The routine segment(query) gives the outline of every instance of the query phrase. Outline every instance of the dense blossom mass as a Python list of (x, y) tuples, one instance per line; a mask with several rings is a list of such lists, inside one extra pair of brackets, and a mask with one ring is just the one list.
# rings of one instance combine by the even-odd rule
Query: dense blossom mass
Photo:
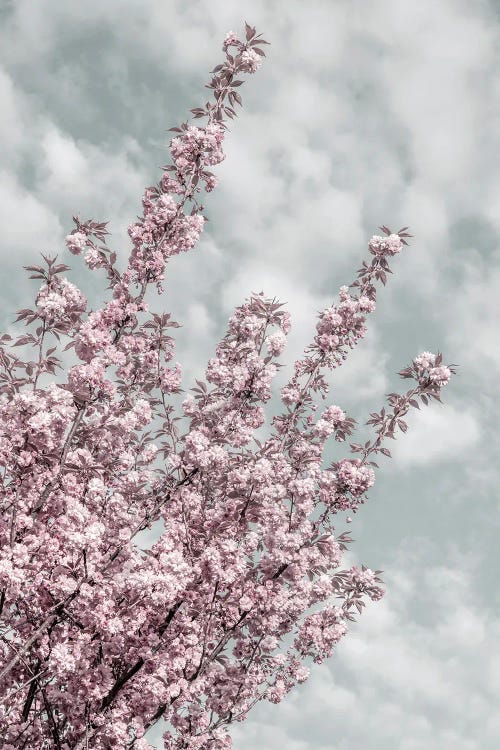
[[(28, 268), (40, 285), (34, 308), (18, 312), (28, 331), (14, 340), (7, 334), (0, 338), (0, 458), (1, 462), (0, 571), (0, 732), (2, 750), (150, 749), (145, 733), (164, 717), (164, 748), (202, 750), (231, 747), (228, 725), (245, 719), (254, 704), (263, 699), (276, 703), (309, 675), (309, 663), (328, 659), (367, 597), (376, 601), (383, 595), (378, 572), (365, 567), (341, 570), (342, 556), (351, 537), (336, 531), (332, 521), (338, 512), (356, 513), (375, 481), (376, 455), (390, 455), (385, 442), (406, 427), (406, 412), (439, 397), (453, 370), (436, 355), (424, 351), (400, 374), (414, 382), (406, 394), (389, 393), (387, 406), (370, 417), (373, 440), (344, 447), (356, 424), (337, 404), (318, 406), (328, 395), (328, 373), (340, 366), (365, 333), (367, 316), (375, 310), (376, 283), (386, 284), (390, 260), (405, 246), (406, 228), (394, 234), (385, 225), (369, 242), (369, 255), (351, 286), (342, 286), (336, 303), (319, 314), (314, 339), (281, 392), (282, 412), (271, 418), (267, 440), (257, 440), (290, 328), (290, 316), (277, 301), (255, 294), (236, 309), (201, 381), (182, 399), (182, 416), (175, 416), (173, 397), (181, 392), (181, 365), (173, 364), (175, 323), (168, 314), (148, 314), (147, 291), (161, 285), (169, 258), (194, 247), (205, 225), (200, 193), (217, 187), (210, 168), (222, 161), (226, 123), (241, 103), (238, 75), (258, 70), (266, 42), (247, 24), (244, 42), (231, 32), (223, 42), (224, 62), (215, 68), (209, 84), (215, 100), (191, 112), (206, 125), (177, 127), (170, 145), (171, 161), (158, 185), (144, 191), (142, 217), (128, 228), (133, 250), (123, 273), (106, 244), (106, 225), (74, 217), (75, 229), (66, 239), (67, 248), (93, 271), (103, 270), (109, 281), (109, 298), (100, 309), (89, 311), (82, 292), (64, 276), (69, 267), (50, 258)], [(162, 532), (149, 550), (138, 547), (136, 534), (161, 520)], [(327, 466), (324, 451), (336, 440), (342, 454)], [(61, 367), (60, 351), (74, 358), (67, 369)]]

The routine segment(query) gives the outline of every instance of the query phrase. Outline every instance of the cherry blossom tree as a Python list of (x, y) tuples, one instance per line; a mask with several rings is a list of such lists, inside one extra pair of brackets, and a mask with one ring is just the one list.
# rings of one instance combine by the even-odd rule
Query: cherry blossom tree
[[(269, 438), (258, 439), (291, 320), (279, 302), (256, 293), (236, 309), (205, 373), (182, 402), (183, 418), (173, 406), (181, 385), (181, 365), (172, 365), (175, 323), (169, 314), (149, 313), (145, 295), (155, 285), (160, 294), (168, 259), (195, 247), (205, 223), (200, 195), (217, 187), (211, 168), (222, 161), (227, 119), (235, 118), (243, 76), (259, 69), (267, 42), (246, 23), (244, 42), (231, 32), (223, 41), (224, 61), (214, 69), (209, 85), (214, 100), (191, 111), (204, 127), (182, 124), (170, 141), (171, 164), (165, 167), (159, 184), (144, 191), (142, 217), (128, 228), (132, 247), (124, 272), (106, 243), (106, 224), (74, 218), (75, 228), (66, 238), (67, 248), (92, 271), (106, 274), (110, 298), (98, 310), (88, 311), (85, 296), (65, 275), (69, 267), (49, 257), (27, 269), (40, 284), (34, 307), (18, 312), (28, 331), (16, 339), (0, 337), (0, 453), (1, 457), (0, 584), (0, 729), (3, 750), (150, 748), (144, 734), (163, 717), (167, 721), (164, 748), (230, 748), (229, 724), (243, 720), (260, 699), (278, 703), (296, 684), (307, 680), (310, 663), (328, 659), (367, 597), (377, 601), (383, 594), (379, 572), (365, 567), (340, 568), (350, 537), (333, 526), (336, 513), (356, 513), (374, 482), (377, 454), (391, 456), (386, 444), (398, 430), (405, 432), (407, 411), (438, 399), (454, 368), (443, 365), (441, 355), (424, 352), (399, 374), (413, 382), (407, 392), (389, 394), (386, 406), (369, 417), (373, 439), (343, 448), (356, 423), (337, 405), (318, 406), (329, 394), (328, 374), (343, 364), (349, 352), (365, 334), (367, 316), (375, 310), (377, 283), (385, 285), (393, 258), (407, 243), (407, 227), (394, 234), (385, 226), (368, 243), (369, 254), (351, 285), (341, 287), (337, 302), (320, 313), (313, 341), (295, 365), (293, 378), (281, 390), (282, 411), (269, 421)], [(137, 535), (160, 521), (161, 533), (150, 549), (139, 548)], [(340, 443), (344, 454), (325, 467), (324, 452), (331, 439)]]

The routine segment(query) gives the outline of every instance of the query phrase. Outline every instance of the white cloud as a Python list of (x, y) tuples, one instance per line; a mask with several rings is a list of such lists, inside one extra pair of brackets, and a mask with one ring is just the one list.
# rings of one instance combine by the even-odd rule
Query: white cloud
[(3, 149), (2, 164), (14, 164), (17, 168), (19, 164), (20, 149), (22, 149), (24, 141), (22, 128), (20, 126), (20, 122), (26, 121), (28, 114), (25, 104), (15, 89), (14, 83), (6, 71), (0, 68), (0, 100), (2, 103), (2, 116), (0, 120), (0, 137)]
[(450, 293), (445, 310), (448, 321), (448, 335), (452, 346), (459, 351), (464, 364), (480, 374), (481, 378), (489, 376), (491, 366), (497, 373), (500, 369), (500, 347), (498, 343), (498, 333), (500, 322), (500, 267), (498, 257), (489, 262), (477, 262), (474, 266), (467, 263), (464, 267), (464, 277), (459, 292)]
[(408, 432), (389, 446), (396, 463), (404, 467), (442, 460), (456, 460), (460, 457), (465, 458), (466, 454), (480, 441), (480, 427), (477, 415), (469, 408), (460, 409), (447, 402), (444, 407), (439, 404), (433, 404), (427, 407), (421, 406), (420, 411), (412, 411), (407, 420), (409, 427)]
[(2, 227), (2, 256), (3, 262), (37, 262), (39, 250), (54, 255), (54, 250), (61, 238), (63, 230), (55, 213), (39, 199), (23, 188), (11, 174), (6, 172), (0, 172), (0, 223)]
[(53, 126), (49, 126), (44, 134), (41, 144), (41, 157), (39, 161), (37, 187), (39, 195), (48, 201), (55, 203), (68, 215), (72, 212), (85, 216), (93, 210), (98, 212), (94, 219), (113, 219), (111, 227), (123, 229), (126, 215), (130, 224), (138, 210), (147, 176), (135, 167), (129, 157), (137, 154), (140, 149), (133, 139), (125, 139), (112, 152), (83, 141), (77, 141)]

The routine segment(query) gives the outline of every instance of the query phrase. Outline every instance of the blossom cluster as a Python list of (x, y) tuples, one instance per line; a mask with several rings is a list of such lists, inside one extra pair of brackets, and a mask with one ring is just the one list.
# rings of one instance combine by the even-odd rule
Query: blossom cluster
[(78, 318), (80, 314), (86, 310), (86, 299), (78, 288), (65, 278), (55, 277), (51, 284), (44, 284), (41, 288), (36, 299), (36, 305), (41, 314), (41, 317), (47, 320), (58, 320), (70, 318)]
[(398, 234), (391, 233), (387, 236), (374, 235), (369, 242), (369, 250), (373, 255), (386, 256), (393, 256), (399, 253), (402, 248), (401, 236)]
[(441, 364), (441, 357), (428, 352), (423, 352), (413, 360), (413, 367), (419, 382), (424, 382), (428, 379), (434, 386), (438, 388), (442, 387), (448, 383), (451, 376), (451, 372), (450, 368)]

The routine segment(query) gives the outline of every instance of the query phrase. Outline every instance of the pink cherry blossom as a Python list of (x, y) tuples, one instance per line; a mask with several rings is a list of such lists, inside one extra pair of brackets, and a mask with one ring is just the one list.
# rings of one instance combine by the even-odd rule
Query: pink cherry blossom
[[(386, 406), (369, 416), (373, 439), (344, 446), (356, 423), (340, 406), (324, 404), (329, 390), (328, 378), (366, 334), (368, 316), (375, 310), (377, 285), (387, 283), (390, 261), (406, 246), (407, 227), (394, 234), (386, 225), (368, 242), (368, 255), (351, 286), (341, 286), (336, 302), (319, 313), (314, 339), (294, 366), (292, 378), (281, 388), (281, 406), (271, 415), (272, 388), (292, 323), (279, 302), (256, 293), (237, 307), (204, 372), (176, 410), (173, 396), (181, 393), (182, 367), (174, 358), (176, 324), (168, 313), (149, 313), (146, 297), (153, 287), (160, 293), (169, 260), (194, 248), (206, 224), (200, 192), (211, 192), (218, 184), (210, 168), (222, 162), (227, 123), (241, 103), (239, 76), (259, 69), (267, 43), (247, 23), (243, 42), (231, 31), (223, 42), (224, 61), (212, 71), (213, 101), (192, 110), (197, 125), (183, 123), (170, 141), (170, 159), (158, 184), (144, 189), (141, 217), (129, 226), (131, 250), (123, 273), (116, 266), (117, 255), (106, 246), (107, 224), (75, 218), (75, 230), (65, 238), (68, 251), (82, 256), (85, 271), (107, 275), (109, 295), (99, 308), (89, 311), (83, 293), (63, 275), (71, 269), (51, 258), (28, 268), (39, 285), (34, 307), (18, 311), (29, 330), (13, 340), (8, 333), (0, 337), (0, 725), (2, 748), (44, 750), (152, 750), (144, 736), (163, 717), (170, 723), (162, 742), (172, 750), (219, 750), (232, 747), (227, 727), (246, 718), (257, 701), (279, 702), (309, 675), (309, 661), (320, 664), (330, 657), (367, 597), (377, 602), (384, 594), (378, 571), (362, 566), (341, 570), (343, 554), (352, 538), (333, 524), (335, 515), (358, 512), (375, 480), (376, 455), (390, 455), (385, 443), (407, 427), (404, 417), (410, 409), (437, 399), (455, 370), (443, 364), (441, 354), (421, 353), (400, 375), (414, 382), (408, 392), (388, 394)], [(161, 530), (152, 546), (144, 550), (137, 536), (154, 525)], [(324, 466), (328, 439), (337, 441), (335, 460)]]

